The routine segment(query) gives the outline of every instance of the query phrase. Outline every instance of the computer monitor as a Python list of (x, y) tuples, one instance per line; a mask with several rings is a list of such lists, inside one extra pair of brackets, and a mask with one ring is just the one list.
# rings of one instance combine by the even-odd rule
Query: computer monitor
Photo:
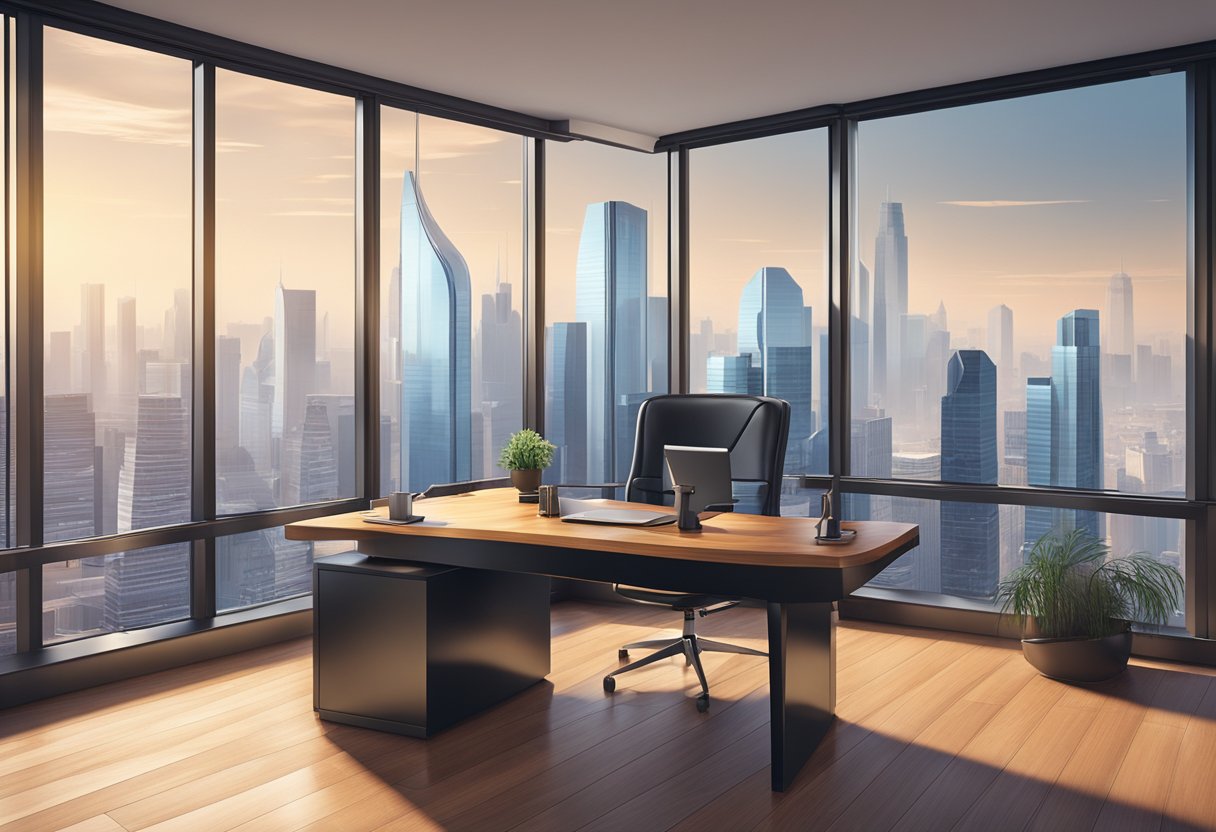
[(691, 507), (694, 514), (706, 510), (707, 506), (729, 506), (733, 501), (730, 458), (730, 451), (724, 448), (664, 445), (664, 451), (666, 463), (664, 481), (665, 491), (674, 485), (691, 486), (695, 489), (691, 499)]

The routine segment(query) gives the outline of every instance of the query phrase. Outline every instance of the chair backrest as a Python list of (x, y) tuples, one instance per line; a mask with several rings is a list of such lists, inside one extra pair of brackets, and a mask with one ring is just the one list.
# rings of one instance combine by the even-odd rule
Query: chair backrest
[(625, 490), (625, 499), (634, 502), (671, 505), (672, 496), (663, 492), (664, 445), (677, 445), (728, 448), (731, 452), (732, 482), (757, 484), (760, 514), (779, 515), (781, 483), (790, 419), (790, 408), (787, 402), (772, 397), (720, 394), (656, 395), (644, 401), (639, 410), (633, 459)]

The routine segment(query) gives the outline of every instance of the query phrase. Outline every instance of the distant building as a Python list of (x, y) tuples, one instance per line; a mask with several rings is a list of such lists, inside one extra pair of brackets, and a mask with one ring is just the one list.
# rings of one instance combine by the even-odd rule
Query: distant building
[(558, 322), (547, 328), (545, 377), (546, 381), (546, 438), (557, 447), (551, 476), (556, 476), (554, 483), (587, 483), (587, 327), (586, 323)]
[(901, 316), (908, 313), (908, 242), (905, 229), (902, 203), (885, 201), (880, 205), (880, 221), (875, 243), (873, 314), (870, 322), (873, 340), (872, 373), (871, 385), (873, 390), (883, 404), (887, 406), (900, 364), (899, 353), (899, 329)]
[[(942, 440), (941, 477), (944, 482), (997, 484), (998, 474), (996, 423), (996, 367), (985, 352), (978, 350), (960, 350), (954, 354), (948, 366), (947, 391), (941, 402), (941, 434)], [(996, 504), (943, 501), (941, 505), (941, 584), (944, 593), (976, 597), (992, 597), (995, 593), (1000, 576), (1000, 541), (999, 508)]]

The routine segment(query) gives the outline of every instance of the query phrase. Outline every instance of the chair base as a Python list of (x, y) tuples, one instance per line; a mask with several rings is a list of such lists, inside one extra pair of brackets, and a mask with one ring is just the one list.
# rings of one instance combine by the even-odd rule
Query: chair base
[(695, 610), (684, 610), (684, 625), (682, 634), (679, 638), (645, 640), (624, 645), (618, 652), (618, 658), (627, 659), (630, 649), (645, 649), (658, 648), (655, 652), (619, 668), (605, 676), (603, 682), (605, 691), (610, 693), (615, 690), (616, 676), (673, 656), (684, 655), (687, 665), (692, 666), (697, 675), (702, 690), (697, 699), (697, 711), (706, 712), (709, 704), (709, 687), (700, 658), (701, 652), (722, 652), (767, 657), (767, 653), (747, 647), (701, 638), (695, 632)]

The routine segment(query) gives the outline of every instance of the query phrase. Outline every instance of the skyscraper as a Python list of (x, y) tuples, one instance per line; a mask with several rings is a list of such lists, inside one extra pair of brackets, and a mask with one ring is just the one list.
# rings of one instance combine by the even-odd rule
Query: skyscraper
[[(614, 470), (623, 450), (632, 450), (634, 427), (626, 420), (619, 420), (615, 411), (630, 395), (647, 393), (648, 373), (646, 344), (648, 303), (647, 288), (648, 223), (646, 211), (626, 202), (614, 201), (588, 204), (580, 237), (576, 276), (576, 319), (587, 326), (588, 457), (587, 476), (593, 482), (614, 481), (628, 472)], [(615, 435), (618, 421), (629, 428), (625, 435)]]
[(136, 328), (136, 299), (132, 297), (120, 297), (117, 302), (116, 327), (117, 333), (117, 352), (116, 356), (117, 372), (117, 392), (127, 395), (135, 395), (138, 391), (138, 378)]
[(553, 470), (557, 482), (584, 483), (588, 481), (587, 474), (587, 327), (586, 323), (560, 322), (552, 325), (546, 330), (545, 371), (547, 394), (545, 423), (547, 439), (556, 446)]
[(707, 360), (706, 373), (706, 389), (708, 393), (723, 394), (758, 394), (760, 391), (753, 391), (750, 386), (751, 375), (751, 355), (710, 355)]
[(105, 284), (86, 283), (81, 285), (81, 347), (80, 366), (81, 390), (98, 394), (105, 392), (106, 388), (105, 369)]
[(656, 394), (666, 393), (668, 386), (668, 324), (669, 312), (668, 299), (663, 296), (649, 296), (648, 300), (647, 321), (648, 332), (647, 337), (647, 352), (649, 368), (649, 391)]
[(1014, 356), (1013, 349), (1013, 319), (1012, 310), (1003, 303), (989, 310), (987, 325), (988, 354), (997, 367), (999, 388), (998, 393), (1002, 400), (1016, 393)]
[(239, 338), (222, 336), (218, 336), (215, 343), (216, 395), (216, 441), (218, 447), (235, 447), (239, 442), (240, 394), (241, 366), (241, 342)]
[(813, 363), (811, 309), (804, 306), (802, 289), (785, 268), (765, 267), (758, 270), (744, 287), (740, 298), (738, 316), (738, 353), (750, 357), (752, 371), (760, 377), (759, 393), (783, 399), (790, 403), (790, 425), (787, 455), (787, 471), (803, 465), (802, 447), (813, 431), (812, 394)]
[(431, 214), (412, 171), (405, 172), (401, 210), (401, 340), (403, 359), (402, 417), (401, 488), (418, 491), (434, 483), (468, 480), (471, 476), (472, 411), (471, 402), (471, 297), (470, 274), (465, 260)]
[(92, 536), (96, 533), (95, 500), (98, 484), (95, 447), (95, 417), (89, 405), (90, 399), (87, 394), (61, 394), (44, 396), (44, 537), (47, 542)]
[[(1025, 450), (1026, 468), (1026, 480), (1028, 485), (1048, 486), (1052, 484), (1053, 408), (1050, 377), (1033, 377), (1027, 379), (1026, 388)], [(1051, 532), (1053, 523), (1053, 509), (1044, 507), (1028, 506), (1025, 512), (1025, 541), (1028, 550), (1034, 546), (1040, 538)]]
[[(997, 369), (985, 352), (978, 350), (959, 350), (950, 360), (947, 373), (947, 392), (941, 403), (941, 430), (942, 444), (941, 477), (944, 482), (996, 484), (998, 475), (996, 424)], [(994, 504), (943, 502), (941, 506), (941, 580), (943, 593), (989, 598), (995, 593), (1000, 574), (1000, 548), (999, 507)]]
[(483, 459), (477, 460), (483, 476), (506, 476), (497, 466), (498, 454), (513, 432), (521, 428), (523, 419), (522, 360), (522, 334), (521, 315), (512, 307), (512, 285), (499, 282), (493, 295), (482, 295), (482, 311), (478, 336), (480, 359), (480, 404), (489, 417), (488, 440), (483, 451)]
[(1132, 280), (1129, 275), (1121, 271), (1110, 278), (1107, 289), (1108, 340), (1106, 346), (1109, 353), (1117, 355), (1132, 355), (1135, 347), (1134, 320), (1134, 300)]
[(132, 435), (126, 437), (124, 458), (119, 477), (118, 502), (118, 532), (125, 532), (149, 527), (189, 522), (191, 518), (191, 499), (190, 416), (179, 397), (146, 395), (139, 397), (136, 429)]
[(902, 203), (885, 201), (880, 205), (880, 223), (875, 244), (875, 255), (872, 328), (873, 344), (873, 375), (871, 382), (873, 390), (884, 404), (889, 400), (895, 380), (889, 376), (899, 370), (899, 333), (900, 317), (908, 312), (908, 242), (905, 233), (903, 209)]
[[(1103, 488), (1103, 425), (1100, 378), (1101, 356), (1099, 333), (1099, 312), (1082, 309), (1068, 313), (1057, 323), (1057, 345), (1052, 348), (1052, 485), (1097, 490)], [(1080, 527), (1095, 536), (1099, 536), (1099, 519), (1095, 512), (1063, 512), (1061, 519), (1066, 528)]]
[(276, 289), (274, 329), (274, 399), (271, 424), (272, 436), (281, 439), (300, 426), (304, 421), (306, 396), (316, 390), (316, 290), (289, 290), (280, 283)]

